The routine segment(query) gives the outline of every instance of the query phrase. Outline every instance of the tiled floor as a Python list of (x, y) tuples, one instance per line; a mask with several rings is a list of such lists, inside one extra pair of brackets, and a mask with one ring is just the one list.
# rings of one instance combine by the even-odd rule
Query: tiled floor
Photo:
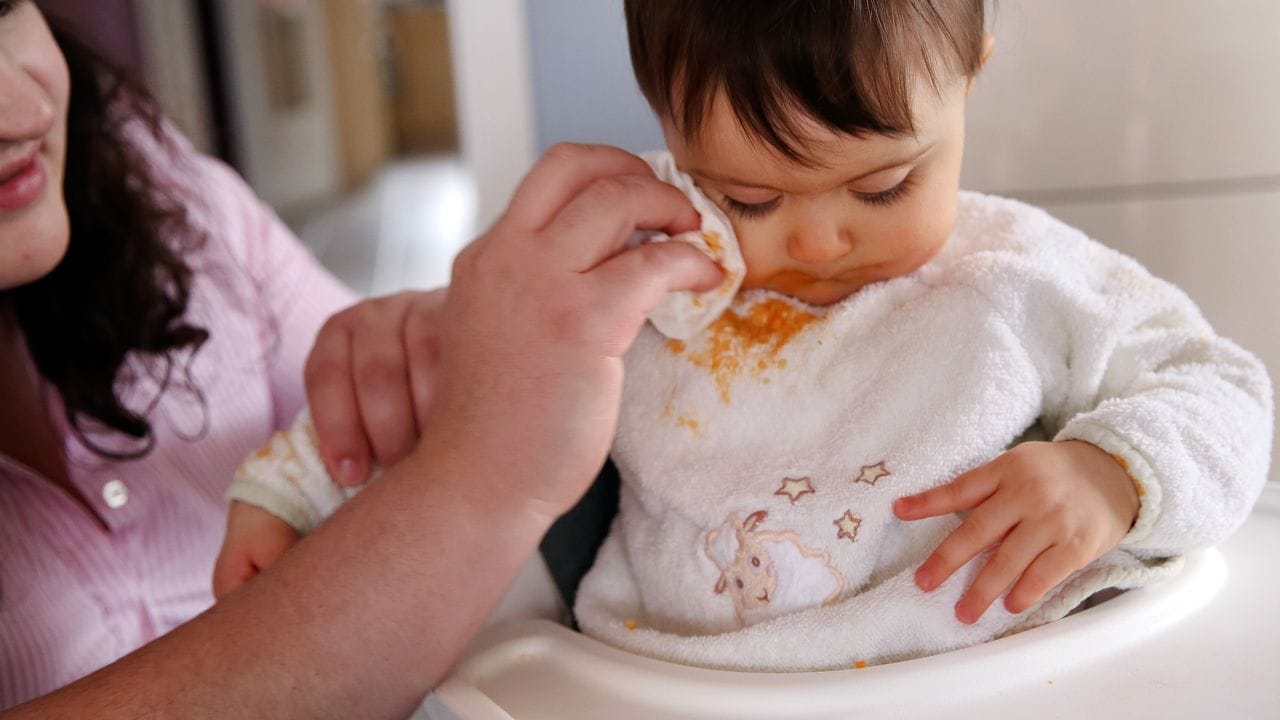
[(447, 285), (453, 256), (472, 238), (476, 199), (473, 183), (460, 160), (452, 155), (396, 161), (384, 168), (364, 190), (300, 222), (299, 235), (325, 265), (353, 289), (367, 295), (381, 295), (412, 288), (423, 289)]

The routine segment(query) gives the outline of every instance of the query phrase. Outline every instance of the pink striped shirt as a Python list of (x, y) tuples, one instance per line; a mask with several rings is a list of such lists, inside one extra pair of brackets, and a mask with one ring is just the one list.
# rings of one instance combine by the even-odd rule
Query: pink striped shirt
[[(303, 405), (302, 364), (323, 319), (354, 300), (353, 295), (328, 274), (232, 171), (213, 161), (195, 156), (186, 145), (176, 161), (151, 148), (166, 182), (189, 198), (195, 219), (211, 237), (192, 263), (198, 273), (189, 316), (212, 334), (195, 359), (191, 372), (204, 400), (171, 389), (150, 416), (157, 441), (154, 451), (140, 461), (108, 462), (93, 454), (62, 427), (71, 481), (92, 507), (92, 513), (63, 490), (11, 458), (0, 454), (0, 709), (56, 689), (116, 659), (193, 617), (211, 604), (210, 575), (225, 527), (225, 493), (237, 465), (276, 428), (284, 426)], [(153, 390), (141, 372), (129, 396), (146, 399)], [(50, 414), (61, 420), (56, 392), (49, 391)]]

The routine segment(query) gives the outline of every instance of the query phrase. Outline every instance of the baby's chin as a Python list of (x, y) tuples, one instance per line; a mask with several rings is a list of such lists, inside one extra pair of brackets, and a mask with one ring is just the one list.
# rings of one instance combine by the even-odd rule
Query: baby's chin
[[(838, 303), (851, 296), (863, 287), (866, 283), (854, 283), (846, 280), (813, 278), (794, 273), (772, 277), (768, 282), (754, 286), (772, 290), (812, 306), (826, 306)], [(743, 288), (751, 289), (751, 283), (746, 283)]]

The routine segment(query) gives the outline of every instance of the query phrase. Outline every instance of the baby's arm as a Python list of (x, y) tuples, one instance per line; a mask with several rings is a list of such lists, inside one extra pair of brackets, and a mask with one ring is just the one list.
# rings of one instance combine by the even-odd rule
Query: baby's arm
[(222, 547), (215, 563), (212, 583), (215, 599), (220, 599), (247, 582), (271, 565), (300, 538), (298, 532), (287, 523), (264, 509), (233, 499), (229, 508), (226, 533)]
[(309, 413), (304, 410), (288, 430), (274, 433), (269, 444), (249, 457), (237, 471), (228, 495), (231, 500), (226, 538), (214, 568), (214, 593), (219, 598), (243, 584), (270, 565), (302, 535), (309, 533), (358, 490), (339, 485), (329, 474), (318, 453), (314, 429)]
[(1040, 298), (1041, 317), (1027, 317), (1029, 333), (1037, 323), (1049, 324), (1056, 314), (1058, 329), (1070, 343), (1041, 338), (1041, 366), (1047, 388), (1061, 388), (1046, 397), (1044, 420), (1057, 441), (1078, 440), (1090, 443), (1115, 458), (1133, 480), (1141, 500), (1138, 516), (1120, 546), (1144, 558), (1167, 557), (1221, 542), (1243, 523), (1267, 480), (1273, 421), (1272, 388), (1265, 368), (1257, 358), (1215, 333), (1183, 291), (1154, 277), (1134, 261), (1099, 245), (1075, 246), (1073, 262), (1084, 270), (1059, 282), (1057, 297)]
[(1217, 336), (1182, 291), (1149, 275), (1137, 262), (1050, 223), (1043, 249), (993, 253), (972, 260), (989, 281), (985, 289), (998, 299), (1040, 373), (1044, 394), (1043, 418), (1055, 442), (1024, 445), (926, 495), (904, 499), (895, 509), (904, 520), (973, 508), (966, 522), (921, 567), (916, 580), (922, 588), (932, 587), (985, 547), (1000, 545), (957, 609), (957, 616), (970, 622), (1011, 585), (1005, 604), (1014, 612), (1027, 608), (1064, 577), (1117, 545), (1145, 558), (1166, 557), (1221, 541), (1244, 521), (1266, 478), (1272, 425), (1271, 386), (1261, 362), (1229, 341)]

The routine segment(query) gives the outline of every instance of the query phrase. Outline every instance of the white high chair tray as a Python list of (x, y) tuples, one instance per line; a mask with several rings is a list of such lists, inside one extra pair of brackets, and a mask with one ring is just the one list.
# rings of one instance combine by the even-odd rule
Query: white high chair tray
[[(857, 670), (787, 674), (736, 673), (692, 668), (634, 656), (594, 641), (548, 620), (529, 620), (495, 626), (483, 632), (432, 701), (463, 720), (522, 720), (592, 718), (663, 720), (681, 718), (750, 720), (756, 718), (818, 719), (945, 716), (953, 719), (1014, 717), (1241, 718), (1280, 717), (1280, 494), (1280, 486), (1269, 485), (1246, 525), (1221, 547), (1192, 554), (1180, 574), (1157, 586), (1130, 593), (1047, 626), (978, 646), (927, 658)], [(430, 717), (450, 716), (436, 709)]]

